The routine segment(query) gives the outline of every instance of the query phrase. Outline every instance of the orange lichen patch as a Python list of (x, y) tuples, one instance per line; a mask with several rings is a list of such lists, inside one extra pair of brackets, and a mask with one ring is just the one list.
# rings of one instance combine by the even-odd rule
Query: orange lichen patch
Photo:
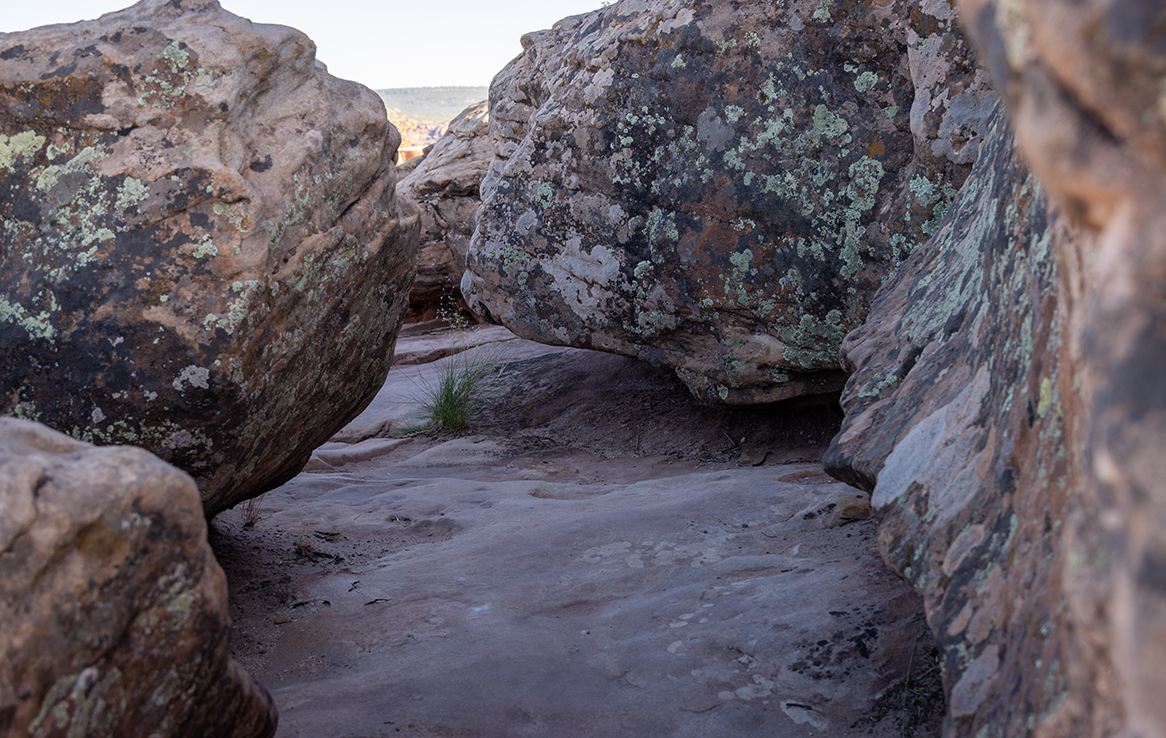
[(886, 147), (884, 143), (881, 139), (876, 137), (871, 143), (868, 150), (868, 156), (873, 158), (886, 156)]
[(143, 277), (138, 281), (137, 286), (140, 295), (139, 299), (142, 304), (148, 306), (159, 305), (167, 301), (175, 288), (172, 280), (154, 276), (152, 277)]

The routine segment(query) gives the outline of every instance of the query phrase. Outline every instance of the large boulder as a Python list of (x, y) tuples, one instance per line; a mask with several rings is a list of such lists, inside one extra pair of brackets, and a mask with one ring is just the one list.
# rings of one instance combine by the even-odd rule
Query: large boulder
[(886, 275), (931, 233), (971, 167), (993, 95), (972, 63), (947, 2), (905, 0), (871, 3), (828, 1), (679, 3), (666, 0), (625, 0), (604, 9), (562, 21), (552, 29), (523, 38), (524, 53), (494, 79), (489, 100), (495, 159), (483, 184), (481, 208), (462, 289), (472, 309), (529, 339), (617, 352), (672, 367), (696, 395), (715, 402), (752, 403), (838, 390), (846, 378), (837, 361), (840, 341), (865, 318), (870, 299)]
[(0, 643), (0, 735), (36, 738), (75, 736), (107, 737), (126, 736), (260, 738), (274, 734), (277, 712), (267, 692), (228, 657), (227, 581), (209, 549), (199, 491), (190, 477), (139, 448), (96, 448), (32, 422), (0, 417)]
[(421, 224), (420, 246), (417, 259), (417, 272), (409, 297), (411, 319), (429, 319), (445, 300), (453, 304), (460, 301), (460, 283), (463, 276), (471, 238), (475, 229), (480, 198), (480, 184), (493, 157), (493, 148), (489, 134), (489, 117), (486, 100), (467, 108), (451, 122), (447, 131), (414, 169), (401, 179), (397, 188), (398, 197), (411, 200), (418, 205)]
[(147, 0), (94, 21), (0, 35), (0, 412), (33, 419), (92, 443), (142, 445), (197, 479), (208, 515), (277, 485), (299, 471), (313, 449), (363, 409), (383, 382), (413, 275), (417, 217), (395, 201), (393, 155), (399, 141), (375, 92), (328, 75), (308, 37), (290, 28), (255, 24), (224, 11), (212, 0)]

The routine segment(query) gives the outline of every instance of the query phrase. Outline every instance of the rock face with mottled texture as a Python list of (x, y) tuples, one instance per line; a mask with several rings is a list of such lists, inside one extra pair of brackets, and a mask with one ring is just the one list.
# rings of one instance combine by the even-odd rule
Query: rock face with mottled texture
[(228, 656), (227, 582), (206, 541), (206, 525), (197, 488), (190, 477), (137, 447), (96, 448), (31, 422), (0, 417), (0, 643), (0, 734), (36, 738), (75, 736), (127, 736), (261, 738), (274, 734), (277, 713), (268, 693)]
[(326, 74), (308, 37), (288, 27), (256, 25), (222, 10), (214, 0), (147, 1), (95, 21), (0, 35), (0, 411), (39, 421), (86, 441), (141, 445), (194, 476), (209, 515), (270, 488), (298, 472), (313, 448), (361, 410), (383, 381), (413, 274), (417, 216), (394, 200), (393, 152), (400, 141), (375, 93)]
[[(1064, 335), (1065, 300), (1059, 289), (1059, 261), (1052, 242), (1066, 227), (1057, 216), (1050, 218), (1041, 186), (1016, 153), (1002, 109), (979, 159), (933, 239), (915, 253), (874, 300), (868, 322), (845, 339), (844, 356), (853, 374), (842, 397), (847, 419), (826, 458), (828, 472), (871, 493), (882, 552), (890, 566), (920, 591), (944, 656), (948, 736), (1021, 735), (1061, 712), (1080, 672), (1070, 634), (1075, 624), (1060, 574), (1070, 558), (1064, 542), (1072, 513), (1073, 469), (1065, 455), (1066, 415), (1076, 411)], [(1084, 716), (1076, 716), (1051, 735), (1087, 735)]]
[(867, 4), (830, 0), (795, 0), (789, 3), (656, 0), (625, 0), (608, 8), (561, 21), (553, 29), (524, 38), (525, 53), (495, 78), (491, 91), (491, 127), (496, 157), (483, 185), (483, 202), (462, 288), (472, 308), (523, 336), (544, 342), (602, 349), (672, 366), (697, 396), (716, 402), (754, 403), (837, 390), (844, 380), (837, 357), (842, 336), (863, 321), (870, 300), (886, 274), (933, 232), (975, 156), (992, 95), (971, 63), (947, 3), (914, 0)]
[(466, 257), (477, 220), (477, 211), (480, 204), (480, 185), (494, 154), (489, 135), (489, 118), (486, 100), (466, 109), (451, 122), (447, 131), (425, 156), (421, 163), (400, 181), (397, 190), (398, 197), (411, 200), (419, 206), (421, 225), (420, 246), (417, 261), (417, 273), (409, 297), (411, 318), (430, 318), (443, 299), (460, 299), (460, 283), (465, 270)]
[[(1044, 185), (1041, 189), (1005, 146), (1011, 135), (1001, 127), (931, 243), (916, 253), (873, 305), (870, 322), (847, 339), (844, 349), (855, 372), (842, 399), (848, 418), (827, 460), (834, 474), (872, 491), (885, 557), (921, 592), (947, 658), (948, 735), (1166, 736), (1166, 534), (1162, 449), (1166, 444), (1166, 395), (1161, 391), (1166, 352), (1161, 276), (1166, 270), (1166, 101), (1161, 82), (1166, 65), (1166, 5), (1140, 0), (961, 0), (960, 9), (1011, 112), (1017, 145)], [(1047, 191), (1055, 208), (1046, 219), (1040, 191)]]
[(1077, 472), (1069, 539), (1071, 562), (1064, 573), (1077, 626), (1073, 707), (1092, 716), (1096, 734), (1120, 732), (1152, 738), (1166, 736), (1166, 492), (1163, 449), (1166, 445), (1166, 331), (1166, 306), (1162, 288), (1166, 262), (1166, 5), (1152, 0), (1019, 0), (1007, 3), (961, 0), (959, 8), (1012, 112), (1019, 145), (1059, 207), (1082, 227), (1080, 240), (1054, 239), (1065, 273), (1063, 289), (1074, 296), (1066, 329), (1078, 371), (1070, 388), (1075, 396), (1074, 432), (1065, 449)]

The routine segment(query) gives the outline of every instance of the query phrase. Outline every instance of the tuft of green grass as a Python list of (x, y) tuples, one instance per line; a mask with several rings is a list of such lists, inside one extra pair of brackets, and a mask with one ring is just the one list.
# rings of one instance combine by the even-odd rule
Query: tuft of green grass
[(424, 387), (418, 401), (427, 421), (426, 429), (458, 431), (468, 427), (471, 416), (494, 384), (501, 370), (500, 351), (480, 348), (463, 351), (452, 356), (440, 370), (436, 381)]

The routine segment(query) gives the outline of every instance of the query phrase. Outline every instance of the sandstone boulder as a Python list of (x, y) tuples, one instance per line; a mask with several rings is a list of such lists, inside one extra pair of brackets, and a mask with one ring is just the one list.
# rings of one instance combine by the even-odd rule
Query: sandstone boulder
[(626, 0), (523, 38), (525, 52), (493, 80), (490, 97), (495, 159), (483, 185), (483, 202), (462, 288), (472, 309), (529, 339), (621, 353), (672, 367), (697, 395), (716, 402), (754, 403), (837, 390), (844, 381), (837, 354), (843, 335), (863, 321), (870, 300), (885, 275), (933, 232), (975, 157), (992, 94), (970, 60), (947, 2), (900, 0), (870, 4), (836, 1), (678, 3), (664, 0)]
[(494, 154), (489, 135), (489, 121), (487, 102), (483, 101), (466, 109), (451, 122), (447, 131), (425, 156), (419, 165), (400, 181), (397, 190), (398, 197), (411, 200), (419, 206), (421, 227), (417, 272), (409, 297), (411, 319), (430, 319), (443, 300), (459, 301), (461, 281), (480, 203), (480, 184)]
[(413, 273), (417, 217), (395, 201), (393, 155), (400, 140), (375, 93), (327, 74), (307, 36), (290, 28), (255, 24), (226, 12), (214, 0), (148, 0), (93, 21), (0, 35), (0, 412), (40, 421), (85, 441), (141, 445), (194, 476), (209, 515), (294, 476), (316, 446), (361, 410), (383, 382)]
[(227, 582), (206, 541), (206, 525), (197, 488), (190, 477), (137, 447), (96, 448), (30, 422), (0, 417), (0, 643), (0, 734), (11, 736), (49, 737), (182, 736), (263, 737), (274, 733), (277, 712), (267, 692), (228, 656)]

